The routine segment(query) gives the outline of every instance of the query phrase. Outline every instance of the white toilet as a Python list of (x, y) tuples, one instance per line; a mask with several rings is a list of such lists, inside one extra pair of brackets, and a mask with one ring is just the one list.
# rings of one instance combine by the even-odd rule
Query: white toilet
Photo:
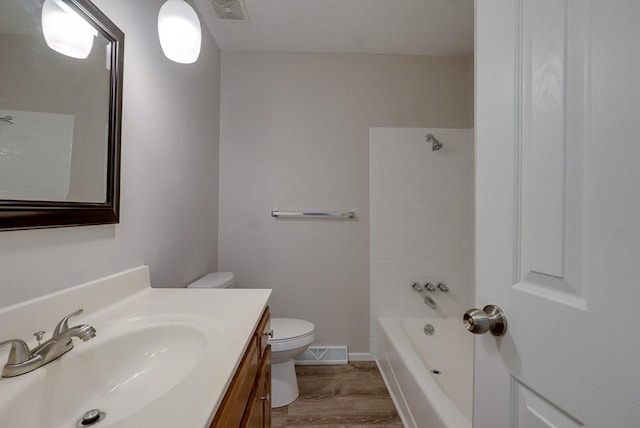
[[(272, 407), (282, 407), (295, 401), (299, 394), (295, 369), (294, 358), (305, 351), (315, 339), (314, 326), (311, 322), (297, 319), (283, 318), (271, 318), (271, 325), (274, 334), (268, 341), (271, 346), (271, 356), (272, 378), (271, 399)], [(216, 272), (208, 274), (188, 285), (187, 288), (232, 288), (235, 282), (234, 274), (230, 272)]]
[(272, 407), (281, 407), (289, 404), (296, 400), (299, 394), (295, 369), (294, 358), (302, 353), (308, 348), (315, 338), (314, 324), (305, 320), (285, 318), (271, 318), (271, 327), (274, 336), (268, 341), (271, 346), (272, 388)]
[(212, 272), (214, 273), (209, 273), (195, 281), (186, 286), (188, 288), (232, 288), (235, 283), (235, 278), (233, 272)]

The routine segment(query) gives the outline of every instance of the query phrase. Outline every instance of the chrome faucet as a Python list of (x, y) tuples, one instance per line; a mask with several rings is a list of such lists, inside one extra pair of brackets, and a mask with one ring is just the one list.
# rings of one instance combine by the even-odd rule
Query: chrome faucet
[(76, 316), (84, 312), (82, 308), (66, 316), (58, 323), (53, 332), (51, 338), (43, 343), (39, 343), (44, 332), (38, 332), (34, 334), (38, 339), (39, 345), (30, 350), (25, 342), (19, 339), (14, 339), (0, 342), (0, 346), (7, 344), (12, 344), (8, 360), (2, 371), (2, 377), (14, 377), (34, 370), (58, 358), (73, 348), (73, 337), (86, 341), (96, 336), (96, 330), (91, 326), (86, 324), (69, 327), (68, 322), (69, 318)]
[(411, 288), (415, 291), (421, 293), (424, 289), (422, 285), (418, 282), (414, 282), (411, 284)]
[(425, 282), (424, 287), (425, 290), (430, 292), (434, 292), (436, 291), (436, 287), (430, 282)]
[(443, 282), (438, 282), (436, 286), (438, 290), (439, 290), (444, 293), (448, 293), (449, 291), (449, 287)]
[(425, 295), (424, 299), (424, 303), (434, 310), (437, 309), (437, 304), (435, 300), (429, 295)]

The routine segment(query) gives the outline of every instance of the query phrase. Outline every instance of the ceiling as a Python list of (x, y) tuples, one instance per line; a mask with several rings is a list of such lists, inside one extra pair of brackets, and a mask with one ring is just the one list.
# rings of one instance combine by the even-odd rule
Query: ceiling
[(250, 22), (221, 21), (217, 18), (208, 0), (194, 0), (204, 22), (223, 51), (273, 51), (351, 53), (408, 54), (444, 56), (467, 55), (473, 52), (474, 34), (473, 30), (474, 14), (473, 0), (245, 0)]

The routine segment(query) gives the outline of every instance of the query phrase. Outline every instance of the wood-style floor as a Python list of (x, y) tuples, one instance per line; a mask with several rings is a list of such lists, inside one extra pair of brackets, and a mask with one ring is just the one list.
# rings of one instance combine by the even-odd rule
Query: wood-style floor
[(314, 428), (312, 427), (353, 428), (376, 427), (399, 428), (403, 426), (380, 374), (374, 362), (353, 362), (347, 365), (296, 366), (297, 376), (300, 394), (299, 398), (289, 406), (273, 409), (272, 416), (272, 428), (299, 427)]

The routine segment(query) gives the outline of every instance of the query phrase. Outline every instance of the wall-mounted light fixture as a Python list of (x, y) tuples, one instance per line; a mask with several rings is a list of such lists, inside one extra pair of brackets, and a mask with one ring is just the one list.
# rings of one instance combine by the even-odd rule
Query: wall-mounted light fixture
[(195, 62), (198, 58), (200, 53), (202, 36), (199, 18), (193, 8), (183, 0), (167, 0), (162, 6), (158, 15), (158, 31), (161, 47), (166, 57), (175, 62), (187, 64)]
[(71, 7), (60, 0), (45, 0), (43, 4), (41, 17), (43, 34), (47, 45), (53, 50), (70, 57), (81, 59), (87, 58), (93, 47), (94, 38), (98, 35), (97, 31), (75, 11)]

